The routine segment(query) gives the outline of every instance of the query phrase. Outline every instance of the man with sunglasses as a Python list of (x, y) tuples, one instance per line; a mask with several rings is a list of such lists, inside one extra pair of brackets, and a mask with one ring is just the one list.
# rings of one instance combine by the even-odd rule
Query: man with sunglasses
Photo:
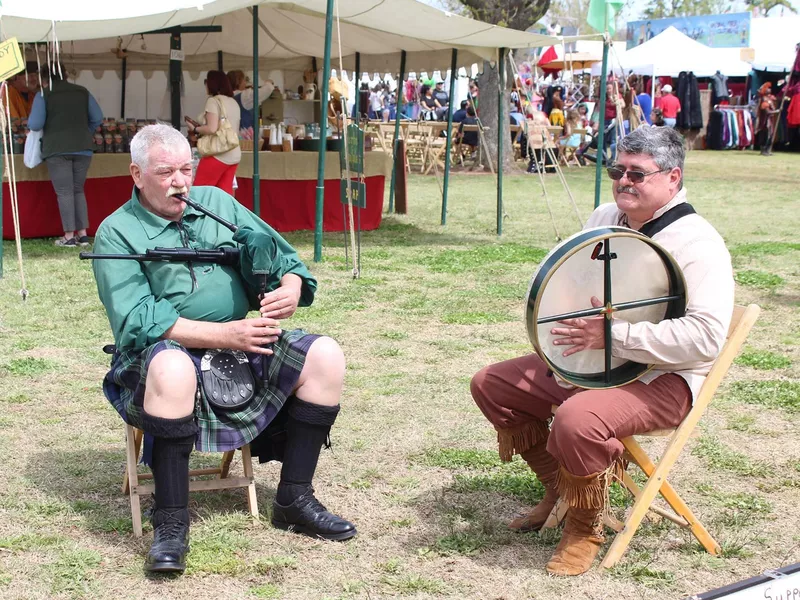
[[(603, 542), (602, 517), (611, 478), (618, 476), (624, 437), (680, 425), (725, 341), (732, 314), (734, 289), (730, 256), (718, 231), (687, 204), (687, 190), (683, 187), (684, 139), (672, 128), (639, 128), (619, 142), (617, 162), (608, 169), (615, 203), (602, 204), (591, 216), (585, 227), (621, 226), (644, 232), (671, 253), (683, 272), (687, 288), (687, 306), (685, 316), (656, 323), (631, 323), (615, 318), (612, 327), (612, 353), (615, 357), (655, 366), (636, 382), (612, 389), (578, 390), (549, 373), (546, 365), (535, 353), (492, 365), (477, 372), (471, 383), (472, 395), (482, 412), (497, 430), (500, 458), (507, 461), (519, 453), (544, 485), (544, 498), (533, 510), (511, 521), (510, 528), (528, 532), (541, 527), (560, 496), (569, 506), (563, 536), (546, 568), (553, 575), (577, 575), (589, 570)], [(563, 346), (565, 356), (586, 350), (605, 348), (602, 317), (568, 319), (553, 326), (554, 344)], [(552, 404), (561, 406), (549, 428)], [(594, 306), (602, 306), (598, 298), (587, 299)]]

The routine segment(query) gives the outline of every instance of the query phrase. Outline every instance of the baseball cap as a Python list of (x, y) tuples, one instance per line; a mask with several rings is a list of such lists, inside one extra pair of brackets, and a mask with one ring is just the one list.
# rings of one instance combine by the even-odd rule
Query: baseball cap
[(667, 84), (662, 87), (662, 91), (666, 93), (671, 93), (673, 90), (672, 86), (668, 84)]

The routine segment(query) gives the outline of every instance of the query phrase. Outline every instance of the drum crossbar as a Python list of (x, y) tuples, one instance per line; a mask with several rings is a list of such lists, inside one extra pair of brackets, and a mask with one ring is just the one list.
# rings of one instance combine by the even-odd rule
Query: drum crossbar
[(611, 265), (611, 260), (616, 258), (616, 254), (611, 253), (610, 246), (610, 239), (605, 239), (605, 251), (602, 257), (604, 261), (604, 304), (607, 310), (604, 321), (604, 352), (605, 372), (604, 376), (606, 384), (610, 382), (612, 363), (612, 314), (610, 310), (613, 305), (612, 292)]
[[(602, 314), (606, 311), (606, 307), (599, 307), (555, 315), (541, 318), (536, 321), (539, 325), (568, 319), (595, 316)], [(614, 312), (643, 307), (672, 301), (681, 299), (682, 295), (670, 295), (655, 298), (632, 301), (617, 304), (612, 306)]]

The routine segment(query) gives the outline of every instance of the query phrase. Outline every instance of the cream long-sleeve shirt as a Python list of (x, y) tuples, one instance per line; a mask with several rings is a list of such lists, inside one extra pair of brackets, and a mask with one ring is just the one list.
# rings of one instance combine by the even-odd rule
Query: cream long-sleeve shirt
[[(734, 302), (734, 283), (730, 256), (723, 239), (710, 223), (698, 214), (691, 214), (676, 221), (654, 235), (653, 239), (672, 255), (682, 270), (687, 288), (687, 306), (685, 317), (664, 320), (658, 323), (643, 322), (632, 324), (616, 318), (612, 325), (612, 354), (617, 357), (655, 366), (639, 380), (647, 384), (665, 373), (675, 373), (683, 377), (696, 397), (713, 363), (725, 342), (732, 315)], [(628, 226), (627, 216), (612, 202), (596, 208), (586, 224), (586, 228), (608, 225)], [(654, 213), (654, 220), (673, 207), (687, 201), (685, 187), (666, 205)]]

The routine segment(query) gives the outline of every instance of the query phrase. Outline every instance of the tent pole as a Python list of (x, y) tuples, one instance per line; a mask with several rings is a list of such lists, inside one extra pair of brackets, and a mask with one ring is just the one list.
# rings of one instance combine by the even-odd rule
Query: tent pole
[(503, 215), (503, 201), (502, 194), (503, 172), (503, 138), (505, 134), (503, 119), (504, 119), (505, 70), (505, 48), (499, 48), (498, 71), (499, 82), (498, 97), (498, 138), (497, 161), (497, 236), (502, 235)]
[(449, 103), (447, 133), (445, 152), (445, 163), (442, 198), (441, 219), (441, 225), (444, 226), (446, 222), (447, 203), (451, 162), (452, 128), (453, 122), (453, 105), (455, 98), (455, 83), (458, 77), (457, 70), (457, 49), (453, 47), (452, 52), (449, 93)]
[[(177, 129), (181, 129), (181, 103), (180, 99), (182, 72), (182, 62), (179, 60), (170, 59), (169, 68), (169, 76), (171, 87), (171, 118), (173, 127)], [(181, 35), (180, 31), (173, 31), (170, 36), (170, 50), (181, 50)]]
[(121, 94), (121, 108), (120, 113), (121, 119), (125, 120), (125, 111), (126, 89), (127, 67), (127, 57), (123, 57), (122, 62), (122, 71)]
[(355, 81), (354, 85), (355, 93), (354, 112), (355, 114), (354, 119), (357, 125), (360, 121), (360, 95), (359, 90), (361, 73), (360, 64), (360, 52), (355, 52)]
[(217, 55), (217, 66), (219, 71), (224, 71), (223, 56), (223, 52), (222, 50), (218, 50)]
[[(253, 174), (252, 178), (253, 194), (253, 212), (260, 217), (260, 189), (259, 146), (261, 133), (260, 128), (260, 110), (258, 94), (260, 81), (259, 76), (259, 47), (258, 40), (259, 28), (258, 5), (254, 5), (252, 9), (253, 41), (253, 95), (254, 129), (253, 160)], [(220, 52), (219, 58), (220, 64), (222, 59)]]
[(320, 114), (320, 136), (316, 193), (316, 203), (314, 245), (314, 262), (320, 262), (322, 257), (323, 218), (324, 196), (324, 182), (327, 134), (328, 105), (329, 82), (331, 66), (331, 54), (332, 32), (334, 5), (333, 0), (327, 0), (325, 27), (325, 39), (323, 63), (323, 75), (321, 83)]
[[(598, 105), (598, 144), (596, 156), (595, 192), (594, 203), (594, 208), (598, 207), (600, 203), (601, 183), (603, 164), (605, 156), (604, 146), (605, 122), (605, 113), (606, 91), (608, 60), (608, 53), (610, 40), (606, 26), (606, 32), (604, 38), (602, 66), (600, 85), (600, 93)], [(608, 17), (606, 12), (606, 24)]]
[(393, 143), (393, 167), (390, 188), (389, 206), (388, 213), (394, 213), (394, 201), (396, 180), (397, 162), (397, 154), (399, 138), (401, 112), (403, 100), (403, 90), (402, 88), (405, 75), (406, 55), (406, 51), (401, 49), (400, 71), (397, 86), (396, 116)]

